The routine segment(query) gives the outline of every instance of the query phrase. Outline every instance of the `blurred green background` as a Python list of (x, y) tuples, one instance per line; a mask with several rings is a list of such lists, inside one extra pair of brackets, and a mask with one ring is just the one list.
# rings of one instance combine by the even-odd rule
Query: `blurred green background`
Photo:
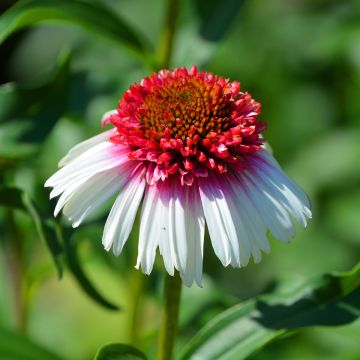
[[(289, 246), (272, 239), (272, 251), (257, 265), (251, 264), (243, 269), (222, 268), (207, 241), (204, 259), (205, 283), (203, 289), (185, 289), (182, 305), (180, 341), (187, 338), (210, 318), (233, 303), (273, 289), (277, 283), (295, 283), (324, 272), (350, 269), (359, 259), (360, 237), (360, 1), (326, 0), (247, 0), (239, 8), (235, 1), (209, 1), (212, 12), (205, 12), (202, 1), (183, 0), (181, 5), (171, 67), (196, 64), (201, 68), (241, 82), (243, 90), (249, 91), (262, 105), (261, 119), (269, 123), (265, 135), (281, 165), (308, 193), (313, 205), (313, 219), (306, 231), (299, 229), (296, 237)], [(98, 35), (71, 24), (51, 23), (20, 31), (8, 38), (0, 47), (0, 180), (3, 184), (15, 186), (27, 192), (42, 214), (50, 214), (55, 203), (48, 201), (48, 191), (42, 184), (56, 170), (58, 161), (73, 145), (99, 132), (102, 114), (117, 107), (118, 100), (129, 85), (150, 73), (150, 69), (129, 55), (126, 49)], [(130, 342), (135, 290), (129, 278), (144, 283), (146, 294), (139, 299), (142, 310), (137, 323), (141, 349), (150, 352), (159, 323), (163, 266), (160, 260), (154, 273), (149, 277), (133, 272), (135, 243), (128, 242), (123, 254), (118, 258), (102, 250), (101, 232), (110, 204), (88, 219), (74, 235), (84, 271), (96, 289), (109, 301), (122, 306), (123, 312), (113, 311), (100, 306), (83, 292), (73, 274), (66, 270), (62, 280), (58, 280), (51, 257), (36, 232), (33, 222), (25, 213), (0, 207), (0, 236), (2, 249), (0, 255), (0, 323), (3, 328), (16, 329), (19, 325), (19, 307), (26, 307), (22, 325), (31, 339), (67, 359), (90, 359), (101, 344), (114, 341)], [(345, 326), (307, 329), (271, 344), (252, 357), (256, 359), (359, 359), (360, 321)], [(107, 7), (133, 27), (149, 48), (155, 48), (165, 19), (165, 0), (91, 0)], [(15, 1), (0, 1), (0, 10), (8, 8)], [(26, 302), (20, 306), (15, 297), (25, 298)], [(60, 222), (68, 226), (64, 218)]]

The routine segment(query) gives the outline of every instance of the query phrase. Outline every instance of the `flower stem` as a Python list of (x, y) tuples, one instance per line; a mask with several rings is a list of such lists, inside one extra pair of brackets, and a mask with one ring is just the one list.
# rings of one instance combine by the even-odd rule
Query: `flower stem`
[(14, 294), (14, 302), (16, 311), (18, 330), (25, 333), (27, 327), (28, 313), (28, 302), (26, 296), (27, 293), (26, 288), (26, 273), (24, 263), (24, 258), (22, 248), (21, 235), (16, 223), (13, 210), (9, 210), (7, 214), (7, 218), (11, 236), (11, 241), (9, 244), (11, 248), (9, 251), (10, 254), (8, 263), (9, 269), (9, 273), (12, 278), (12, 283)]
[(171, 61), (172, 54), (173, 48), (173, 42), (175, 33), (179, 7), (180, 0), (167, 0), (167, 12), (164, 27), (160, 36), (159, 46), (157, 52), (158, 64), (159, 68), (169, 68)]
[(176, 272), (174, 276), (166, 275), (164, 290), (164, 305), (163, 309), (161, 325), (160, 329), (158, 349), (157, 360), (171, 360), (172, 356), (173, 348), (176, 336), (180, 301), (181, 289), (181, 280), (178, 272)]

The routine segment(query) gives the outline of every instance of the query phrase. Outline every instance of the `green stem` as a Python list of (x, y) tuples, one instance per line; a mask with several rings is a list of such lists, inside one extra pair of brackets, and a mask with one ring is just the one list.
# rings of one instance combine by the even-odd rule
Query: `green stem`
[(178, 320), (181, 291), (181, 287), (182, 283), (178, 272), (176, 272), (174, 276), (166, 275), (164, 290), (164, 305), (163, 309), (161, 325), (160, 330), (158, 347), (157, 360), (172, 360), (172, 354), (176, 336)]
[(14, 291), (14, 301), (17, 318), (18, 328), (21, 332), (25, 332), (27, 327), (28, 311), (28, 305), (26, 297), (27, 292), (26, 275), (24, 264), (23, 252), (22, 250), (21, 235), (15, 221), (14, 211), (9, 209), (7, 216), (8, 223), (11, 236), (10, 244), (10, 255), (8, 265), (10, 269), (9, 273), (12, 277), (12, 283)]
[(174, 37), (175, 33), (179, 7), (180, 0), (167, 0), (167, 11), (165, 24), (160, 37), (159, 45), (157, 53), (158, 63), (158, 68), (168, 68), (171, 64), (171, 60), (173, 49)]

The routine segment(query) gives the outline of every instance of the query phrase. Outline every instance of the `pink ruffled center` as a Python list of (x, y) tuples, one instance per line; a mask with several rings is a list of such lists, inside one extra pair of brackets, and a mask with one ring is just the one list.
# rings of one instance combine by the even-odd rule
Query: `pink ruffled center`
[(182, 184), (191, 186), (196, 178), (208, 176), (209, 172), (224, 173), (234, 164), (238, 166), (243, 160), (243, 155), (258, 151), (263, 142), (259, 135), (265, 130), (265, 124), (256, 119), (262, 105), (251, 98), (250, 94), (240, 92), (240, 85), (237, 81), (232, 82), (208, 72), (199, 72), (195, 66), (189, 71), (184, 68), (178, 68), (172, 71), (163, 70), (131, 86), (120, 101), (117, 113), (109, 116), (104, 120), (103, 125), (111, 123), (116, 127), (116, 133), (108, 139), (113, 143), (127, 145), (131, 150), (128, 155), (130, 159), (146, 163), (147, 169), (146, 176), (147, 182), (151, 185), (160, 180), (164, 180), (170, 176), (178, 176)]

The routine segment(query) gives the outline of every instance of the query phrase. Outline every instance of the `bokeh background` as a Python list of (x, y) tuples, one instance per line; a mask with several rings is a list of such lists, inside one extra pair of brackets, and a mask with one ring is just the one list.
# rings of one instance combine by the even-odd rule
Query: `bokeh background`
[[(360, 164), (360, 0), (246, 0), (239, 8), (234, 1), (209, 1), (205, 12), (202, 1), (182, 0), (171, 66), (189, 66), (193, 64), (222, 76), (241, 81), (243, 90), (249, 91), (262, 105), (261, 119), (268, 123), (267, 138), (277, 159), (286, 170), (308, 193), (313, 205), (313, 218), (307, 230), (300, 229), (289, 246), (272, 239), (272, 251), (257, 265), (251, 264), (243, 269), (223, 268), (207, 242), (204, 267), (205, 275), (204, 289), (185, 289), (182, 303), (180, 341), (187, 338), (208, 320), (231, 304), (271, 290), (278, 284), (295, 283), (324, 272), (348, 270), (358, 261), (360, 252)], [(48, 190), (43, 188), (44, 181), (56, 170), (58, 161), (73, 145), (100, 132), (100, 119), (106, 111), (116, 108), (118, 100), (130, 84), (149, 74), (151, 70), (129, 55), (125, 48), (72, 24), (50, 23), (17, 32), (0, 45), (0, 182), (23, 189), (34, 202), (40, 214), (51, 214), (55, 202), (48, 202)], [(123, 254), (118, 258), (102, 250), (101, 232), (109, 204), (92, 215), (72, 236), (83, 271), (93, 286), (107, 301), (121, 306), (123, 311), (114, 311), (101, 306), (85, 293), (74, 274), (67, 269), (59, 281), (50, 255), (35, 229), (34, 223), (25, 212), (0, 207), (0, 327), (8, 329), (23, 328), (33, 341), (67, 359), (90, 359), (101, 344), (114, 341), (130, 342), (135, 335), (144, 351), (151, 352), (159, 323), (163, 269), (161, 260), (150, 278), (133, 271), (135, 244), (128, 241)], [(359, 358), (360, 321), (345, 326), (307, 329), (275, 342), (251, 358), (355, 360)], [(164, 0), (90, 0), (103, 4), (127, 21), (150, 48), (155, 48), (163, 25), (166, 7)], [(136, 331), (132, 330), (134, 306), (142, 309), (136, 321)], [(15, 2), (1, 0), (0, 7), (3, 11)], [(139, 297), (135, 284), (142, 284), (146, 292)], [(59, 219), (66, 229), (69, 225), (65, 219)], [(219, 16), (218, 22), (210, 17)]]

